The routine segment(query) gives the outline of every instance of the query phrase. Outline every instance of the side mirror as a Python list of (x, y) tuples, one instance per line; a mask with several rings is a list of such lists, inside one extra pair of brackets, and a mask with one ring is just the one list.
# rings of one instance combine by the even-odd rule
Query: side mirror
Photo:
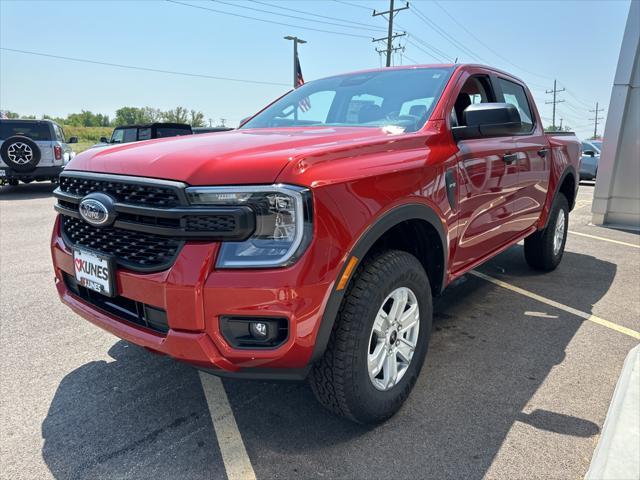
[(100, 142), (101, 143), (109, 143), (109, 139), (107, 137), (103, 136), (102, 137), (101, 136), (99, 140)]
[(78, 138), (77, 136), (73, 136), (69, 138), (67, 143), (72, 144), (78, 143)]
[(507, 136), (522, 132), (522, 124), (519, 112), (514, 105), (507, 103), (482, 103), (469, 105), (463, 112), (465, 126), (457, 127), (453, 127), (452, 131), (454, 138), (458, 141), (466, 139), (489, 137)]
[(584, 152), (583, 150), (583, 155), (589, 156), (591, 157), (595, 157), (595, 151), (591, 150), (585, 150)]

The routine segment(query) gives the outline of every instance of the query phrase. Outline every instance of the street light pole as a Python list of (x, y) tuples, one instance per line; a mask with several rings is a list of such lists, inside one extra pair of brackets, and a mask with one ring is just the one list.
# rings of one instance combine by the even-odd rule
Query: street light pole
[(296, 88), (297, 86), (297, 73), (296, 64), (298, 57), (298, 44), (304, 44), (308, 42), (295, 36), (285, 36), (284, 39), (293, 41), (293, 87)]

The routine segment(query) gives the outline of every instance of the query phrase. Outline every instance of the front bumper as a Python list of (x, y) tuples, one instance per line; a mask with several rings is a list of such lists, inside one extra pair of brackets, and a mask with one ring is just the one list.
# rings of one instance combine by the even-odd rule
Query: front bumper
[[(116, 274), (117, 293), (123, 297), (165, 310), (169, 327), (167, 334), (159, 333), (121, 319), (83, 300), (71, 292), (64, 281), (64, 273), (74, 275), (72, 252), (60, 236), (60, 219), (55, 224), (51, 245), (57, 289), (63, 302), (85, 319), (121, 338), (156, 352), (165, 354), (218, 375), (257, 378), (303, 378), (308, 370), (323, 313), (333, 287), (333, 281), (320, 281), (314, 274), (318, 269), (309, 267), (308, 262), (313, 261), (312, 248), (293, 266), (281, 269), (257, 270), (215, 270), (214, 266), (219, 244), (210, 242), (188, 242), (181, 250), (174, 264), (168, 270), (154, 273), (140, 273), (119, 269)], [(289, 333), (286, 341), (275, 349), (239, 349), (231, 347), (220, 331), (219, 320), (221, 316), (266, 317), (287, 318), (289, 322)]]

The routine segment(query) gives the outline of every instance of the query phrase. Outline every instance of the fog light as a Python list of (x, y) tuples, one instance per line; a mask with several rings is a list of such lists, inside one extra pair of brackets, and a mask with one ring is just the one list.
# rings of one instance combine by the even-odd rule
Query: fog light
[(266, 323), (262, 322), (252, 322), (250, 325), (250, 330), (253, 337), (260, 339), (266, 338), (268, 335), (268, 327)]

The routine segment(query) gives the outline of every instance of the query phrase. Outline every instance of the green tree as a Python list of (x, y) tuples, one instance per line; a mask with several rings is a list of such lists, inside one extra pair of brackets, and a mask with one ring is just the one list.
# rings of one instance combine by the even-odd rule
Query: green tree
[(201, 127), (205, 126), (205, 120), (204, 115), (201, 111), (196, 111), (192, 109), (191, 111), (190, 109), (190, 123), (192, 127)]
[(114, 123), (114, 126), (118, 126), (138, 124), (149, 123), (153, 121), (149, 118), (148, 113), (145, 108), (131, 107), (122, 107), (116, 111), (116, 115)]
[(183, 107), (179, 106), (163, 113), (163, 120), (167, 122), (176, 123), (188, 123), (189, 117), (189, 113), (187, 109)]

